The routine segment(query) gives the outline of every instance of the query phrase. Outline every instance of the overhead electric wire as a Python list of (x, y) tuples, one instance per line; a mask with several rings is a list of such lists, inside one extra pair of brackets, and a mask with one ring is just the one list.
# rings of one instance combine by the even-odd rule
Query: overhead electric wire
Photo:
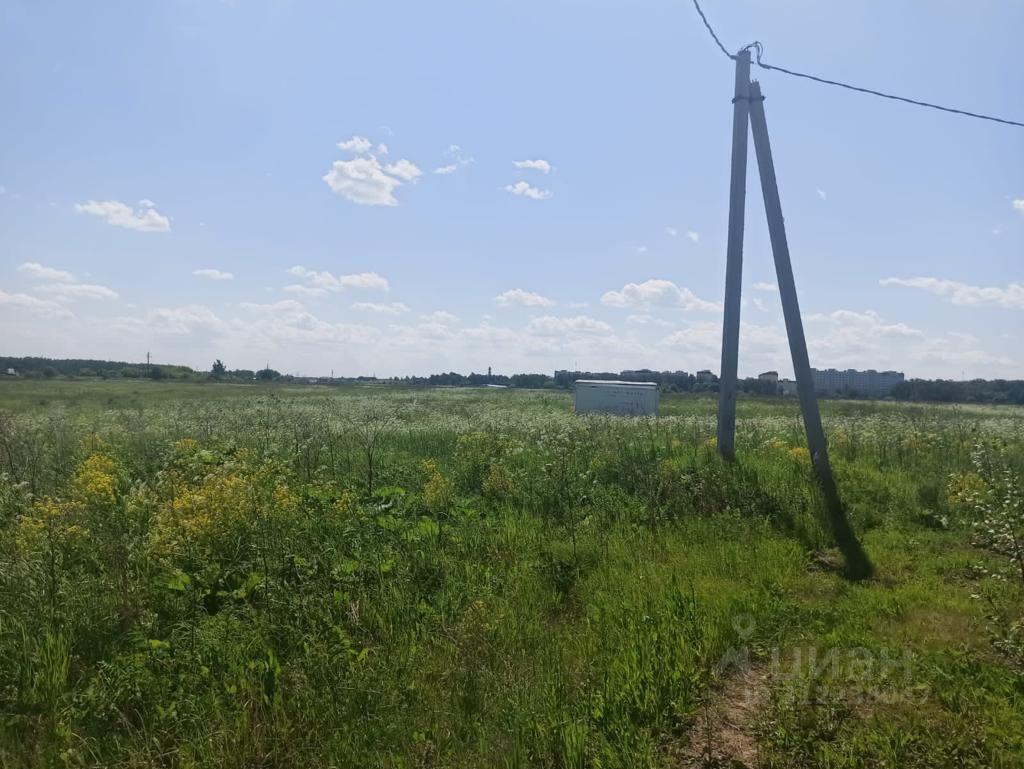
[[(765, 63), (761, 60), (763, 49), (759, 41), (746, 46), (743, 50), (754, 48), (756, 53), (755, 62), (762, 69), (779, 72), (784, 74), (879, 97), (945, 112), (1018, 127), (1024, 127), (1024, 122), (1021, 122), (945, 106), (857, 86), (804, 73)], [(730, 59), (735, 59), (737, 55), (729, 53), (716, 34), (700, 6), (698, 0), (692, 0), (696, 9), (709, 33), (721, 51)]]

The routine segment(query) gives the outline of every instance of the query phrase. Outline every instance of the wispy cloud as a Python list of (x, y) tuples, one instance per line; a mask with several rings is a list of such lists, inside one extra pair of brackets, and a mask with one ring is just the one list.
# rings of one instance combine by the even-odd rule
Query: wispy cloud
[(54, 295), (65, 301), (76, 299), (116, 299), (119, 295), (110, 288), (101, 285), (80, 283), (72, 273), (43, 265), (37, 262), (24, 262), (16, 268), (18, 272), (33, 278), (51, 282), (35, 287), (36, 291)]
[(519, 181), (515, 183), (507, 185), (504, 189), (511, 194), (535, 200), (545, 200), (551, 198), (553, 194), (550, 190), (542, 189), (533, 186), (524, 181)]
[(60, 282), (39, 286), (37, 290), (70, 299), (116, 299), (119, 295), (110, 288), (100, 285), (92, 284)]
[(527, 325), (528, 332), (542, 336), (563, 336), (567, 334), (611, 334), (613, 330), (609, 324), (584, 315), (569, 317), (544, 316), (531, 319)]
[(102, 201), (89, 200), (85, 203), (76, 203), (74, 207), (77, 212), (100, 217), (110, 225), (127, 229), (143, 232), (166, 232), (170, 230), (170, 222), (169, 218), (159, 213), (152, 202), (148, 200), (140, 201), (140, 207), (135, 209), (124, 203), (116, 200)]
[(410, 308), (402, 302), (383, 303), (357, 302), (352, 304), (352, 309), (369, 312), (384, 314), (400, 314), (409, 312)]
[(689, 288), (677, 286), (673, 281), (661, 279), (652, 279), (639, 283), (628, 283), (619, 291), (608, 291), (601, 297), (601, 302), (607, 306), (623, 308), (638, 308), (654, 306), (670, 307), (696, 311), (716, 311), (720, 307), (716, 304), (699, 298)]
[(495, 303), (501, 306), (521, 305), (527, 307), (548, 307), (552, 306), (556, 303), (549, 298), (533, 292), (529, 292), (522, 289), (517, 288), (508, 290), (498, 295), (494, 299)]
[(367, 272), (343, 275), (335, 275), (327, 271), (320, 271), (310, 270), (300, 265), (295, 265), (286, 272), (292, 276), (303, 279), (305, 283), (285, 286), (284, 290), (289, 292), (314, 296), (320, 296), (332, 292), (336, 293), (351, 288), (370, 289), (386, 291), (390, 291), (390, 286), (387, 280), (375, 272)]
[(453, 323), (459, 320), (458, 316), (452, 313), (442, 310), (438, 310), (421, 316), (422, 320), (432, 323), (443, 324), (448, 324)]
[(218, 281), (232, 280), (234, 276), (232, 273), (211, 268), (203, 268), (191, 271), (193, 275), (196, 276)]
[(25, 310), (46, 318), (72, 318), (72, 313), (58, 302), (40, 299), (23, 293), (10, 293), (0, 290), (0, 306), (7, 306)]
[(527, 160), (514, 161), (514, 166), (520, 169), (537, 170), (546, 175), (550, 173), (552, 169), (552, 165), (547, 160), (541, 159), (525, 159)]
[(449, 175), (456, 172), (461, 168), (474, 162), (474, 158), (463, 155), (460, 145), (452, 144), (444, 154), (445, 159), (447, 162), (443, 165), (434, 169), (434, 173), (440, 175)]
[(961, 282), (933, 277), (919, 277), (903, 278), (889, 277), (879, 281), (881, 286), (900, 286), (918, 289), (939, 296), (956, 305), (994, 305), (1013, 308), (1024, 308), (1024, 283), (1011, 283), (1004, 287), (991, 287), (977, 286)]
[(694, 243), (698, 243), (700, 239), (700, 236), (698, 232), (690, 230), (686, 234), (689, 239)]
[(43, 265), (37, 262), (24, 262), (16, 268), (19, 273), (25, 274), (37, 279), (64, 282), (73, 282), (76, 280), (74, 275), (67, 271), (54, 268)]

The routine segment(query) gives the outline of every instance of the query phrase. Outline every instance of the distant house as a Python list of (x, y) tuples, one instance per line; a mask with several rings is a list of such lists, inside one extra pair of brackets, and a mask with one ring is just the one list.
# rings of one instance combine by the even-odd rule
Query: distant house
[(16, 376), (17, 374), (16, 370), (13, 368), (8, 367), (6, 370), (5, 374), (8, 376)]
[(824, 394), (847, 393), (878, 397), (889, 395), (893, 388), (904, 381), (903, 372), (870, 370), (862, 371), (850, 369), (843, 371), (834, 369), (820, 370), (812, 368), (811, 371), (816, 391)]

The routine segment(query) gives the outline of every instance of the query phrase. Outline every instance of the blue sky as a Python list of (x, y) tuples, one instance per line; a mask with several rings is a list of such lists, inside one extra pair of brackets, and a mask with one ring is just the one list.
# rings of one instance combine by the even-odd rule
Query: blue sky
[[(230, 367), (272, 367), (305, 374), (408, 374), (445, 370), (548, 371), (558, 368), (718, 369), (728, 192), (732, 65), (712, 44), (688, 0), (459, 2), (272, 0), (108, 0), (100, 3), (0, 0), (0, 335), (3, 353), (162, 361), (206, 367), (218, 356)], [(812, 365), (902, 370), (915, 377), (1024, 377), (1024, 129), (936, 113), (755, 70), (763, 89)], [(729, 49), (760, 39), (768, 62), (959, 107), (1024, 120), (1024, 75), (1015, 61), (1024, 10), (1021, 2), (706, 0), (705, 9)], [(740, 373), (790, 369), (752, 148), (748, 187)]]

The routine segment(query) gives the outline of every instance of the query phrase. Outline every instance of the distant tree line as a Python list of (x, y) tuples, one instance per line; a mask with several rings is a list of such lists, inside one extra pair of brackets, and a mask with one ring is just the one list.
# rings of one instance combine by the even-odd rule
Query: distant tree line
[[(73, 377), (82, 378), (175, 380), (179, 381), (272, 382), (339, 384), (350, 382), (401, 384), (415, 386), (479, 387), (493, 385), (517, 388), (544, 389), (570, 389), (577, 379), (656, 382), (664, 392), (715, 393), (719, 387), (717, 376), (701, 378), (684, 371), (659, 371), (644, 369), (617, 372), (557, 371), (552, 375), (537, 373), (522, 373), (510, 375), (477, 373), (463, 374), (455, 372), (381, 379), (374, 377), (294, 377), (268, 367), (260, 370), (230, 369), (218, 358), (208, 371), (199, 371), (187, 366), (120, 362), (89, 359), (54, 359), (39, 357), (0, 357), (0, 374), (12, 368), (19, 376), (34, 378)], [(889, 397), (901, 401), (946, 402), (990, 404), (1024, 404), (1024, 380), (976, 380), (963, 381), (911, 379), (895, 385)], [(742, 393), (766, 396), (779, 395), (779, 386), (776, 382), (750, 377), (739, 380), (738, 387)]]
[(215, 361), (210, 372), (198, 371), (188, 366), (150, 363), (135, 363), (88, 359), (53, 359), (41, 357), (0, 357), (0, 375), (12, 368), (19, 376), (31, 378), (46, 378), (65, 377), (113, 379), (141, 379), (191, 381), (202, 381), (210, 379), (233, 381), (252, 381), (258, 378), (268, 380), (282, 378), (280, 373), (271, 369), (259, 372), (244, 369), (228, 370), (220, 360)]
[(988, 380), (978, 379), (966, 381), (910, 379), (896, 385), (891, 394), (894, 399), (915, 401), (1001, 404), (1024, 404), (1024, 380)]

